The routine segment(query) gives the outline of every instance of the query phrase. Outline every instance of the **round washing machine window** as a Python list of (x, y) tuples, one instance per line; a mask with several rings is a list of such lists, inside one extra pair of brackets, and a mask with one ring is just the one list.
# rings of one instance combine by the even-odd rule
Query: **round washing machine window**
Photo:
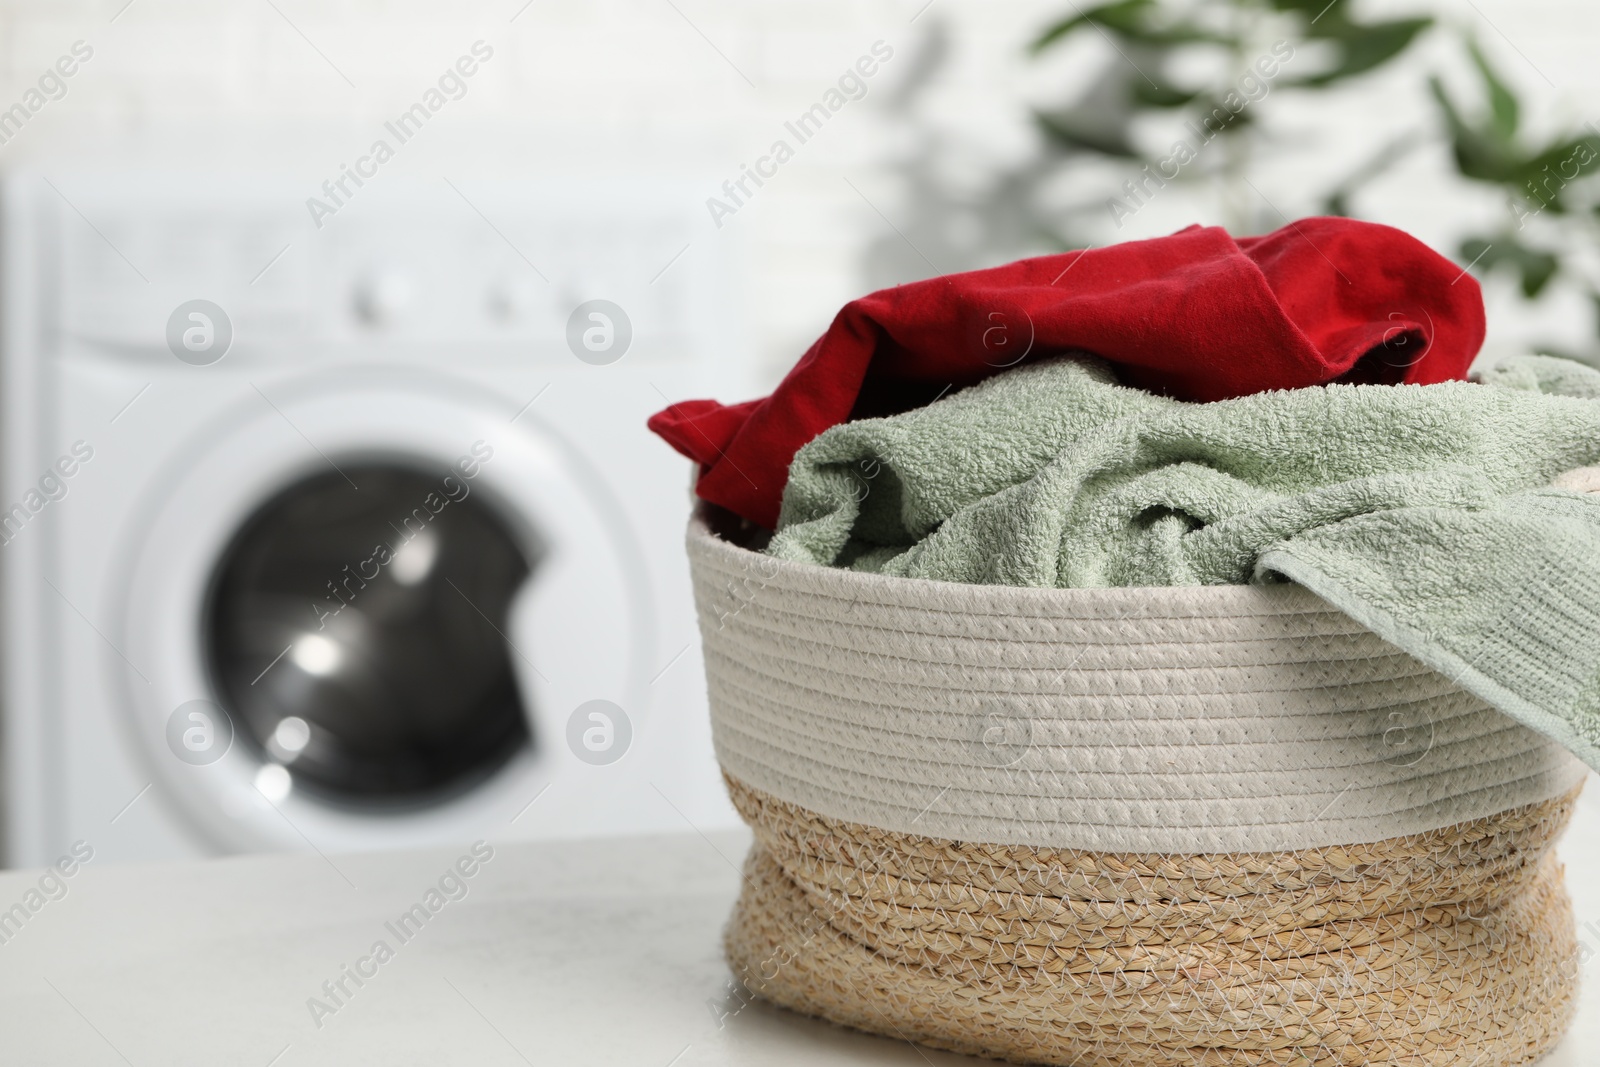
[(303, 477), (264, 502), (242, 526), (216, 565), (207, 596), (204, 627), (206, 667), (243, 741), (290, 772), (295, 785), (332, 801), (371, 805), (427, 803), (473, 785), (498, 770), (531, 739), (505, 635), (511, 601), (539, 562), (482, 496), (451, 493), (466, 487), (446, 469), (431, 470), (412, 460), (369, 461)]

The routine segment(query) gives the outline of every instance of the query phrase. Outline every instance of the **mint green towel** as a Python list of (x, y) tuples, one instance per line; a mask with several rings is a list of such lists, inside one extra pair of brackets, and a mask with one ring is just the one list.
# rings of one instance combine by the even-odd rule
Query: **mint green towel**
[(1207, 404), (1185, 403), (1122, 386), (1098, 360), (1054, 359), (1020, 367), (920, 410), (832, 427), (801, 450), (792, 464), (779, 527), (767, 551), (781, 558), (942, 581), (1048, 587), (1155, 586), (1295, 580), (1421, 661), (1600, 768), (1600, 496), (1550, 487), (1556, 477), (1600, 461), (1600, 372), (1569, 361), (1527, 356), (1485, 374), (1486, 384), (1459, 382), (1425, 386), (1330, 386), (1274, 392)]

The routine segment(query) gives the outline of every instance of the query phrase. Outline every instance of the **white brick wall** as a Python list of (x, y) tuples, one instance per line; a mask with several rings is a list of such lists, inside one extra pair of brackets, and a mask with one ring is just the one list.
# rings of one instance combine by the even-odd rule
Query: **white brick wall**
[[(578, 5), (536, 0), (511, 22), (524, 0), (443, 4), (428, 0), (137, 0), (111, 22), (125, 0), (0, 0), (0, 106), (8, 106), (76, 39), (90, 41), (96, 56), (0, 155), (0, 167), (136, 158), (196, 165), (224, 160), (245, 168), (304, 166), (313, 173), (330, 173), (480, 36), (497, 51), (404, 165), (420, 172), (468, 167), (538, 173), (622, 173), (686, 177), (709, 194), (783, 134), (782, 123), (810, 105), (876, 38), (890, 41), (897, 55), (871, 82), (867, 100), (852, 102), (720, 231), (706, 224), (707, 239), (736, 241), (746, 262), (738, 293), (759, 359), (772, 375), (794, 359), (844, 301), (862, 290), (861, 255), (867, 244), (893, 236), (873, 206), (899, 224), (903, 188), (887, 164), (913, 147), (881, 105), (910, 67), (922, 34), (941, 20), (950, 29), (951, 64), (919, 110), (952, 138), (951, 171), (971, 176), (1027, 152), (1033, 140), (1022, 102), (1048, 99), (1084, 77), (1091, 40), (1043, 65), (1026, 60), (1021, 45), (1047, 20), (1070, 8), (1069, 3), (936, 0), (912, 22), (924, 0), (602, 0)], [(1485, 46), (1542, 106), (1534, 121), (1551, 126), (1600, 96), (1600, 67), (1589, 55), (1598, 16), (1590, 5), (1552, 0), (1453, 0), (1444, 6), (1458, 23), (1476, 26)], [(1308, 110), (1285, 138), (1324, 135), (1330, 144), (1309, 155), (1286, 156), (1262, 188), (1291, 215), (1309, 211), (1315, 179), (1343, 168), (1388, 130), (1422, 122), (1416, 81), (1442, 57), (1366, 86), (1360, 105)], [(1376, 189), (1362, 209), (1446, 245), (1467, 213), (1501, 210), (1493, 196), (1442, 192), (1443, 149), (1430, 145)], [(1106, 239), (1148, 236), (1195, 219), (1219, 221), (1219, 205), (1202, 190), (1166, 197)], [(1577, 308), (1524, 308), (1495, 290), (1494, 345), (1508, 347), (1528, 328), (1586, 329)], [(907, 270), (929, 273), (914, 254)]]

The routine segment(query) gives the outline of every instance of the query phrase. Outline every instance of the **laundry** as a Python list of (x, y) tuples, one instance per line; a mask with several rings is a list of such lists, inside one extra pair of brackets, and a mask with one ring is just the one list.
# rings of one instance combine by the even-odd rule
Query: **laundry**
[(1484, 337), (1484, 312), (1478, 283), (1453, 264), (1399, 229), (1343, 218), (1311, 218), (1261, 237), (1234, 239), (1220, 228), (1193, 226), (1166, 237), (1053, 255), (886, 289), (849, 303), (769, 397), (730, 406), (699, 399), (674, 404), (650, 419), (652, 430), (701, 466), (697, 495), (769, 530), (775, 526), (790, 462), (799, 448), (826, 429), (849, 420), (905, 412), (1027, 360), (1076, 352), (1093, 354), (1118, 366), (1124, 382), (1186, 400), (1213, 400), (1337, 381), (1424, 384), (1463, 378)]
[(770, 553), (784, 559), (952, 582), (1058, 587), (1199, 585), (1293, 580), (1495, 707), (1561, 743), (1600, 769), (1600, 494), (1589, 493), (1600, 447), (1600, 371), (1541, 359), (1517, 360), (1485, 375), (1492, 384), (1449, 382), (1425, 386), (1327, 385), (1195, 405), (1123, 385), (1105, 362), (1062, 358), (1021, 367), (914, 412), (838, 425), (802, 449), (794, 462)]
[(1600, 377), (1587, 365), (1565, 358), (1529, 355), (1501, 362), (1479, 373), (1476, 378), (1484, 383), (1503, 387), (1563, 395), (1600, 399)]

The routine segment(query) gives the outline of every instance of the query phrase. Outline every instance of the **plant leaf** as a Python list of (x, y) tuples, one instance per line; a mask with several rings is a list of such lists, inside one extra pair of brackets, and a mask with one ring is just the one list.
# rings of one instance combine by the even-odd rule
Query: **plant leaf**
[(1031, 53), (1037, 54), (1087, 25), (1118, 36), (1128, 41), (1154, 46), (1169, 47), (1186, 44), (1205, 43), (1232, 45), (1236, 43), (1235, 37), (1223, 35), (1192, 22), (1182, 21), (1165, 21), (1162, 6), (1155, 0), (1116, 0), (1085, 11), (1078, 8), (1077, 13), (1048, 27), (1030, 46)]
[(1452, 140), (1456, 139), (1468, 129), (1459, 110), (1449, 96), (1442, 81), (1436, 74), (1429, 77), (1429, 89), (1439, 106), (1444, 117)]
[(1520, 185), (1526, 161), (1513, 145), (1478, 126), (1469, 123), (1450, 97), (1441, 80), (1435, 75), (1429, 81), (1430, 89), (1444, 118), (1458, 172), (1463, 176), (1475, 180), (1500, 185)]
[(1478, 236), (1466, 239), (1460, 244), (1459, 253), (1468, 263), (1480, 265), (1487, 274), (1505, 265), (1517, 273), (1524, 298), (1535, 299), (1559, 272), (1561, 264), (1557, 254), (1521, 243), (1513, 236), (1504, 234), (1491, 241)]
[(1518, 193), (1526, 198), (1531, 190), (1544, 204), (1546, 209), (1558, 214), (1565, 214), (1568, 208), (1564, 195), (1575, 180), (1595, 172), (1600, 156), (1600, 137), (1590, 135), (1556, 143), (1529, 158), (1522, 164), (1518, 177)]
[(1515, 135), (1519, 124), (1519, 104), (1514, 94), (1493, 69), (1474, 38), (1469, 38), (1467, 44), (1469, 52), (1483, 80), (1491, 109), (1494, 129), (1502, 137), (1509, 140)]
[(1292, 86), (1318, 88), (1368, 72), (1390, 61), (1410, 46), (1419, 34), (1433, 25), (1433, 18), (1423, 17), (1362, 24), (1351, 23), (1338, 19), (1327, 19), (1307, 28), (1306, 36), (1335, 42), (1340, 48), (1340, 57), (1335, 66), (1327, 71), (1289, 81)]
[(1199, 91), (1187, 91), (1154, 86), (1141, 79), (1132, 85), (1132, 100), (1140, 106), (1155, 108), (1170, 108), (1182, 106), (1196, 99), (1199, 95)]
[(1126, 127), (1092, 129), (1066, 115), (1053, 115), (1036, 111), (1033, 116), (1036, 123), (1044, 134), (1058, 145), (1076, 149), (1085, 149), (1105, 155), (1125, 159), (1140, 159), (1139, 153), (1128, 140)]
[(1030, 49), (1033, 54), (1038, 54), (1069, 35), (1078, 28), (1095, 20), (1106, 26), (1119, 26), (1133, 21), (1153, 4), (1155, 0), (1114, 0), (1109, 3), (1085, 11), (1075, 6), (1077, 13), (1050, 26), (1031, 44)]
[[(1229, 93), (1222, 96), (1209, 95), (1199, 98), (1195, 116), (1200, 124), (1205, 124), (1207, 119), (1212, 119), (1216, 135), (1225, 135), (1231, 131), (1250, 125), (1254, 120), (1251, 109), (1247, 107), (1235, 112), (1228, 108), (1223, 101)], [(1213, 126), (1207, 126), (1208, 131)]]
[(1330, 15), (1336, 20), (1346, 21), (1344, 9), (1348, 0), (1294, 0), (1270, 0), (1269, 6), (1274, 10), (1285, 12), (1298, 12), (1309, 14), (1318, 21)]

